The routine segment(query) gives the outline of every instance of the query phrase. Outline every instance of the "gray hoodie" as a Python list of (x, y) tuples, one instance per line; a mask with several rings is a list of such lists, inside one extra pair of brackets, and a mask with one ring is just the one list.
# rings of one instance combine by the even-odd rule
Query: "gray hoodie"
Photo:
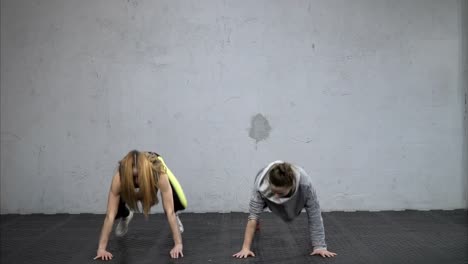
[(254, 188), (249, 206), (249, 215), (248, 219), (258, 220), (261, 212), (267, 207), (275, 214), (287, 222), (291, 221), (301, 213), (302, 209), (305, 208), (308, 218), (310, 237), (312, 245), (314, 249), (326, 249), (325, 236), (324, 227), (319, 204), (315, 190), (312, 185), (309, 177), (303, 169), (295, 165), (291, 165), (296, 177), (296, 181), (294, 193), (290, 197), (280, 198), (276, 197), (271, 191), (269, 181), (267, 176), (272, 166), (276, 164), (283, 163), (283, 161), (276, 161), (271, 163), (260, 171), (256, 176)]

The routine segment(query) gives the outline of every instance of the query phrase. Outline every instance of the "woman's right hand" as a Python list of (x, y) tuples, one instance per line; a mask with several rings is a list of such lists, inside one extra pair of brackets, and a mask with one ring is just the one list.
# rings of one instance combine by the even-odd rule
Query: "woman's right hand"
[(112, 260), (113, 256), (112, 254), (104, 249), (98, 249), (97, 254), (97, 256), (93, 259), (95, 260), (101, 258), (103, 260)]
[(251, 250), (247, 249), (243, 249), (237, 253), (233, 255), (233, 257), (238, 258), (248, 258), (250, 256), (255, 257), (255, 255)]

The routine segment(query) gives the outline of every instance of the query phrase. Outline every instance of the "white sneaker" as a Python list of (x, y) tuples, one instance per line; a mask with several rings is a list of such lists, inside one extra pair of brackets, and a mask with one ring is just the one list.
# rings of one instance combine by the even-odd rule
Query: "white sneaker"
[(115, 235), (119, 237), (123, 236), (127, 233), (128, 229), (128, 225), (132, 219), (134, 213), (130, 210), (128, 216), (120, 219), (115, 230)]
[(184, 228), (182, 223), (180, 219), (178, 214), (176, 214), (176, 218), (179, 230), (181, 234), (184, 232)]

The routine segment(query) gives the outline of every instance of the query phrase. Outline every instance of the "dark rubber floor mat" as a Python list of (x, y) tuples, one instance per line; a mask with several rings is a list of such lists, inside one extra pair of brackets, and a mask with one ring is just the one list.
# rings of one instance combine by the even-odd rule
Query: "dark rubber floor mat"
[[(151, 215), (147, 220), (140, 214), (136, 214), (130, 225), (128, 233), (122, 238), (111, 236), (108, 250), (114, 254), (114, 259), (110, 263), (264, 263), (272, 264), (278, 263), (387, 263), (456, 264), (468, 263), (468, 215), (466, 210), (446, 211), (331, 212), (323, 214), (329, 250), (339, 253), (337, 257), (328, 259), (308, 255), (311, 251), (308, 233), (307, 220), (305, 213), (291, 223), (286, 224), (272, 214), (266, 213), (262, 215), (261, 230), (256, 234), (252, 249), (258, 256), (247, 259), (235, 259), (231, 257), (242, 245), (247, 213), (208, 213), (200, 214), (186, 213), (180, 215), (186, 229), (183, 235), (185, 258), (174, 260), (170, 259), (168, 253), (172, 245), (172, 238), (165, 216), (161, 214)], [(104, 219), (103, 215), (82, 214), (78, 215), (35, 215), (0, 215), (1, 263), (61, 263), (103, 263), (93, 260), (97, 247), (100, 229)]]

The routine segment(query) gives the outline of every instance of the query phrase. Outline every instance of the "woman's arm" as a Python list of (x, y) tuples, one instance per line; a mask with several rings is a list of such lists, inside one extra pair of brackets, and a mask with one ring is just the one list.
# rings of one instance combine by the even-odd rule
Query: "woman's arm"
[(313, 249), (310, 255), (319, 255), (323, 257), (333, 257), (337, 255), (336, 253), (327, 250), (327, 246), (325, 240), (325, 233), (321, 211), (319, 203), (315, 189), (310, 185), (307, 191), (308, 193), (305, 208), (307, 213), (308, 219), (309, 229), (311, 241)]
[(104, 260), (112, 259), (112, 254), (106, 250), (110, 233), (112, 229), (115, 217), (117, 213), (120, 196), (120, 179), (118, 171), (114, 176), (112, 182), (109, 192), (106, 216), (103, 225), (100, 236), (96, 259), (101, 258)]
[(244, 241), (242, 247), (240, 251), (233, 255), (233, 257), (240, 258), (246, 258), (250, 256), (256, 256), (251, 250), (251, 245), (254, 237), (257, 224), (259, 220), (259, 214), (263, 211), (266, 206), (265, 202), (255, 187), (254, 188), (250, 199), (249, 206), (249, 215), (244, 236)]
[(180, 254), (183, 258), (183, 253), (182, 251), (183, 247), (182, 243), (182, 239), (177, 223), (176, 216), (174, 210), (174, 204), (172, 191), (167, 174), (161, 174), (158, 183), (158, 187), (161, 192), (161, 196), (164, 210), (173, 236), (174, 243), (174, 247), (170, 253), (172, 258), (178, 258)]

